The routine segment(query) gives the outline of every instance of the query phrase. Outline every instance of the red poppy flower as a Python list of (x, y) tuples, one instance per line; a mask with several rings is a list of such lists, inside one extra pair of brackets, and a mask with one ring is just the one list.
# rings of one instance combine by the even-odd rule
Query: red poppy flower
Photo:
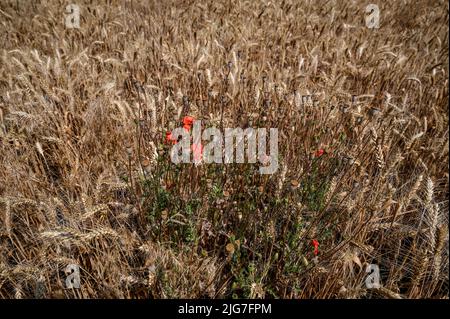
[(318, 248), (319, 244), (318, 240), (314, 239), (312, 240), (312, 244), (314, 247), (314, 255), (316, 255), (317, 257), (318, 253)]
[(167, 132), (166, 133), (166, 142), (169, 143), (176, 144), (177, 142), (173, 137), (171, 132), (169, 131)]
[(193, 117), (189, 116), (185, 116), (182, 121), (183, 125), (183, 127), (186, 131), (190, 131), (191, 128), (195, 120)]
[(315, 152), (315, 156), (318, 157), (322, 156), (325, 152), (324, 149), (320, 149)]

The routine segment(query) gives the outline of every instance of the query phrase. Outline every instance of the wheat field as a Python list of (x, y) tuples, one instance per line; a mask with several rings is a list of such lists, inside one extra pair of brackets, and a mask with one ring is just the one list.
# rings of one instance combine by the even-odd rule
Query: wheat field
[[(2, 0), (0, 10), (0, 298), (394, 298), (448, 298), (449, 271), (448, 202), (449, 179), (448, 82), (448, 2), (432, 0), (372, 1), (379, 6), (380, 28), (367, 27), (367, 1), (226, 0), (190, 1), (117, 0), (105, 1), (40, 1)], [(166, 134), (180, 125), (186, 115), (201, 121), (204, 127), (277, 128), (279, 133), (279, 169), (272, 175), (258, 174), (258, 164), (172, 164)], [(79, 265), (80, 288), (67, 288), (67, 265)], [(66, 5), (73, 3), (79, 6), (79, 27), (68, 27)], [(369, 287), (365, 284), (370, 264), (379, 268), (379, 287)]]

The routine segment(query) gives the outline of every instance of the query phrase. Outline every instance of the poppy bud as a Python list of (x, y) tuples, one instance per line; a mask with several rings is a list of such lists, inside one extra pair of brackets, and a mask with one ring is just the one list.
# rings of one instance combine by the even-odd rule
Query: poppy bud
[(315, 156), (318, 157), (322, 156), (325, 152), (324, 149), (320, 149), (316, 151)]
[(319, 244), (318, 240), (314, 239), (312, 240), (312, 244), (314, 247), (314, 255), (316, 255), (317, 257), (318, 253), (318, 248)]

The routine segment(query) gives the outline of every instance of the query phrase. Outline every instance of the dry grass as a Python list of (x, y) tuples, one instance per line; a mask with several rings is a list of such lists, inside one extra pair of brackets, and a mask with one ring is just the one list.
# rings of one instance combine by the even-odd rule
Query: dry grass
[[(0, 5), (0, 298), (194, 298), (198, 297), (307, 298), (443, 298), (448, 296), (448, 25), (448, 4), (444, 1), (379, 1), (382, 25), (378, 30), (365, 27), (365, 2), (323, 1), (93, 1), (76, 1), (81, 7), (81, 29), (68, 29), (64, 27), (65, 1), (4, 1)], [(272, 176), (260, 175), (255, 164), (175, 165), (169, 162), (168, 146), (163, 144), (166, 131), (178, 126), (184, 114), (202, 119), (206, 126), (233, 127), (275, 127), (279, 129), (280, 169)], [(81, 289), (65, 289), (64, 267), (72, 262), (81, 266)], [(365, 289), (366, 264), (380, 265), (382, 289)], [(318, 262), (313, 262), (312, 238), (320, 241)], [(301, 95), (315, 94), (315, 103), (302, 103)], [(313, 155), (320, 148), (327, 152), (318, 158)]]

